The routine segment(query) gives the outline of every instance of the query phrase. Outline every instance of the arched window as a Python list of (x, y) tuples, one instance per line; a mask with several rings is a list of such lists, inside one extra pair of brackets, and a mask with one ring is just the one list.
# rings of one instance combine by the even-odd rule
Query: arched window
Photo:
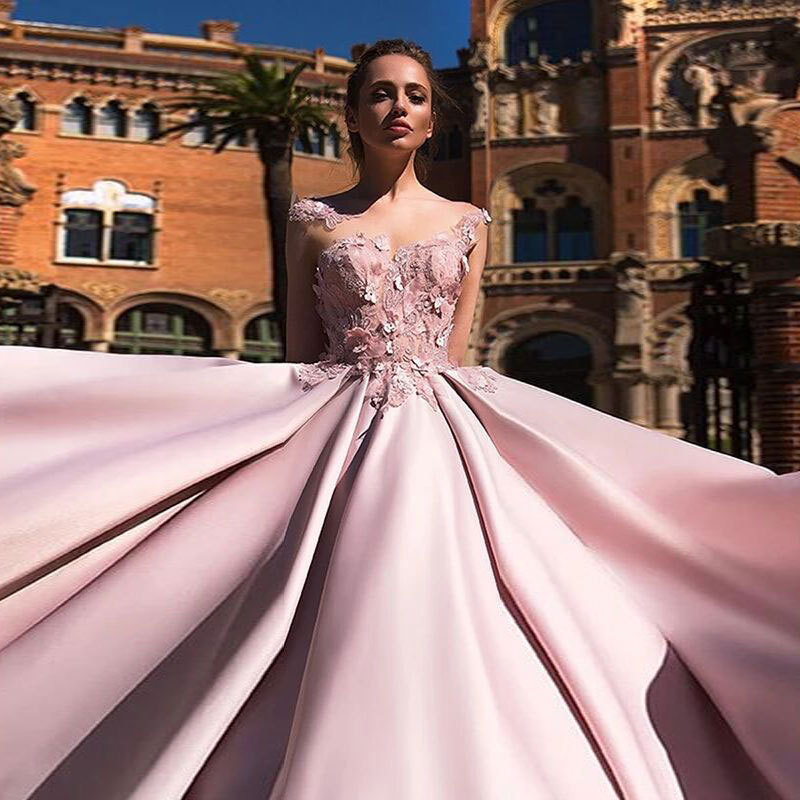
[(154, 263), (155, 201), (151, 196), (141, 193), (129, 192), (122, 182), (110, 180), (95, 181), (92, 189), (71, 189), (62, 193), (61, 200), (63, 210), (60, 258), (65, 260), (76, 259), (131, 266), (142, 266)]
[(209, 324), (202, 316), (190, 309), (175, 304), (154, 302), (140, 305), (126, 311), (116, 320), (114, 340), (109, 347), (111, 352), (123, 353), (190, 355), (211, 355), (211, 332)]
[(102, 256), (102, 212), (98, 210), (69, 208), (65, 210), (64, 239), (64, 246), (63, 255), (68, 258), (87, 258), (100, 260)]
[(83, 97), (78, 97), (70, 101), (65, 107), (62, 114), (61, 123), (61, 132), (72, 134), (92, 135), (92, 108)]
[(538, 4), (523, 11), (514, 18), (506, 30), (506, 64), (511, 65), (519, 64), (522, 60), (532, 63), (541, 55), (546, 55), (551, 62), (560, 62), (563, 58), (579, 61), (582, 50), (592, 50), (592, 23), (591, 0), (554, 0)]
[(555, 210), (556, 238), (556, 260), (589, 260), (595, 258), (593, 236), (592, 210), (584, 205), (579, 197), (573, 195), (568, 197), (563, 206)]
[(99, 110), (98, 115), (96, 130), (97, 135), (102, 136), (124, 138), (127, 134), (126, 113), (117, 100), (111, 100)]
[(27, 92), (22, 91), (17, 93), (15, 98), (22, 113), (21, 117), (14, 126), (13, 130), (17, 131), (22, 130), (32, 131), (36, 129), (37, 116), (36, 109), (36, 103)]
[(134, 140), (145, 141), (149, 140), (158, 133), (160, 126), (160, 116), (158, 111), (153, 103), (147, 103), (134, 111), (133, 116), (131, 130), (131, 135)]
[(593, 405), (593, 391), (587, 380), (592, 367), (591, 348), (585, 339), (575, 334), (561, 331), (551, 331), (536, 335), (512, 345), (505, 353), (503, 359), (504, 372), (510, 376), (589, 406)]
[(244, 348), (240, 355), (241, 360), (256, 362), (270, 362), (279, 361), (283, 359), (279, 336), (279, 326), (274, 312), (257, 316), (246, 325), (244, 333)]
[(704, 255), (704, 240), (706, 231), (710, 228), (724, 225), (724, 202), (711, 199), (707, 189), (695, 189), (691, 202), (679, 202), (678, 207), (678, 213), (680, 236), (680, 250), (682, 258), (696, 258)]

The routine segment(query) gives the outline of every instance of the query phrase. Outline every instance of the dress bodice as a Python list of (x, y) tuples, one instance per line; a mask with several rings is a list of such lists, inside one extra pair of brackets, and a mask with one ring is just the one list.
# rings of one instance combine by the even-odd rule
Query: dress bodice
[[(424, 239), (402, 246), (391, 254), (388, 234), (370, 236), (359, 232), (338, 238), (322, 250), (317, 261), (313, 288), (317, 310), (327, 338), (327, 347), (313, 364), (300, 364), (300, 377), (306, 389), (325, 377), (347, 370), (370, 376), (366, 395), (374, 406), (399, 405), (413, 392), (421, 395), (437, 408), (427, 375), (457, 368), (473, 387), (491, 390), (495, 384), (487, 367), (460, 367), (448, 357), (448, 341), (463, 280), (470, 267), (467, 255), (476, 241), (476, 227), (482, 222), (492, 222), (487, 209), (473, 208), (453, 226)], [(318, 221), (329, 231), (344, 220), (362, 215), (343, 215), (321, 200), (303, 197), (290, 207), (288, 220), (310, 223)]]

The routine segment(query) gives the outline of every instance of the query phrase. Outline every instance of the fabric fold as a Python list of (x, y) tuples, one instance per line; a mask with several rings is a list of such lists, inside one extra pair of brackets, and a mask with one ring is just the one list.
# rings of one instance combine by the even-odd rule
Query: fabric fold
[(672, 800), (789, 800), (800, 795), (796, 738), (800, 666), (800, 472), (786, 476), (643, 428), (484, 368), (464, 367), (421, 376), (425, 388), (379, 410), (370, 403), (368, 377), (343, 371), (307, 387), (300, 363), (253, 364), (217, 357), (141, 356), (0, 346), (0, 504), (0, 728), (8, 733), (0, 750), (0, 796), (5, 800), (343, 800), (353, 798)]
[(700, 683), (760, 771), (782, 798), (800, 796), (796, 738), (786, 732), (797, 731), (800, 700), (800, 473), (779, 476), (764, 467), (694, 445), (608, 415), (535, 386), (526, 386), (497, 373), (498, 387), (489, 399), (449, 373), (446, 378), (482, 425), (492, 446), (619, 580), (647, 618), (653, 621)]
[[(156, 383), (142, 384), (141, 406), (153, 428), (178, 444), (160, 458), (174, 458), (176, 482), (193, 480), (201, 470), (240, 458), (219, 480), (30, 584), (0, 604), (0, 615), (15, 634), (0, 652), (0, 720), (15, 736), (5, 742), (0, 777), (0, 796), (10, 798), (77, 796), (83, 797), (180, 798), (248, 694), (280, 650), (297, 603), (333, 491), (346, 462), (364, 404), (364, 383), (334, 384), (294, 402), (288, 375), (282, 404), (257, 394), (267, 386), (279, 390), (278, 374), (267, 365), (254, 365), (220, 375), (219, 394), (198, 399), (189, 420), (178, 419), (166, 403), (162, 417), (157, 413), (169, 392), (184, 393), (191, 387), (175, 388), (163, 373)], [(76, 482), (74, 504), (94, 502), (101, 513), (129, 512), (135, 504), (144, 505), (167, 487), (137, 483), (136, 494), (111, 494), (118, 507), (102, 508), (110, 488), (101, 472), (94, 483)], [(5, 486), (4, 506), (15, 504), (14, 531), (40, 529), (54, 539), (70, 536), (69, 518), (43, 515)], [(109, 419), (75, 456), (83, 464), (114, 431), (112, 410)], [(35, 401), (37, 386), (17, 391), (18, 406), (4, 398), (8, 412), (21, 411), (25, 398)], [(101, 380), (104, 400), (133, 387), (127, 384)], [(89, 383), (73, 382), (71, 405), (90, 398)], [(218, 452), (219, 436), (203, 436), (221, 423), (230, 435), (226, 452)], [(28, 476), (47, 482), (47, 459)], [(186, 459), (188, 439), (197, 443), (198, 460)], [(3, 424), (19, 423), (19, 413), (8, 413)], [(163, 475), (167, 468), (162, 459), (151, 473)], [(283, 446), (270, 448), (270, 433)], [(118, 447), (131, 431), (119, 432)], [(226, 420), (218, 418), (223, 407), (230, 411)], [(150, 452), (159, 453), (155, 434)], [(42, 454), (62, 455), (43, 446)], [(239, 407), (224, 404), (237, 396)]]
[[(227, 470), (282, 443), (324, 406), (343, 384), (335, 380), (306, 393), (298, 387), (295, 365), (280, 363), (258, 364), (219, 358), (127, 355), (0, 346), (0, 370), (5, 380), (0, 397), (0, 496), (4, 510), (0, 580), (0, 598), (8, 595), (93, 546), (93, 538), (141, 523), (146, 516), (182, 499), (180, 493), (203, 492), (203, 480), (211, 484)], [(42, 443), (31, 451), (31, 441)]]

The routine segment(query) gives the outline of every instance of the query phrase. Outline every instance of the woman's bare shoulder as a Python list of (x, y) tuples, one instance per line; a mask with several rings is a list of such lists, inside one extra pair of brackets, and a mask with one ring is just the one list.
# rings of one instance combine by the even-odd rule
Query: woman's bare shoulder
[(454, 217), (457, 221), (460, 216), (479, 210), (472, 203), (465, 201), (456, 201), (448, 199), (432, 193), (429, 199), (437, 211), (441, 211), (443, 215)]

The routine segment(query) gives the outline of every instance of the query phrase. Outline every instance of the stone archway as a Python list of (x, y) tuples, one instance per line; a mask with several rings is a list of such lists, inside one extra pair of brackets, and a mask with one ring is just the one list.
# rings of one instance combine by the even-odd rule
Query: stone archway
[[(490, 232), (490, 249), (491, 263), (509, 264), (514, 262), (513, 240), (514, 236), (514, 211), (522, 209), (525, 198), (542, 196), (542, 203), (548, 206), (557, 207), (561, 197), (576, 196), (591, 210), (593, 222), (592, 228), (594, 249), (597, 258), (603, 258), (610, 252), (612, 227), (610, 216), (609, 187), (607, 181), (596, 171), (580, 165), (548, 161), (534, 162), (518, 166), (497, 178), (492, 188), (490, 201), (493, 219)], [(558, 197), (546, 197), (551, 186), (550, 196), (558, 190)]]
[(572, 307), (558, 308), (542, 305), (534, 305), (501, 313), (489, 322), (480, 333), (478, 345), (478, 362), (489, 366), (504, 374), (504, 355), (516, 344), (539, 335), (554, 332), (573, 334), (586, 342), (591, 353), (591, 366), (586, 377), (586, 382), (592, 389), (591, 405), (599, 410), (614, 413), (614, 390), (612, 378), (613, 352), (613, 324), (610, 319), (589, 311)]
[(512, 343), (503, 355), (504, 372), (511, 377), (531, 384), (592, 407), (594, 400), (594, 392), (587, 379), (592, 369), (591, 348), (586, 340), (578, 334), (559, 330), (553, 330), (535, 334)]
[(727, 189), (721, 178), (722, 161), (710, 154), (706, 153), (669, 168), (653, 180), (647, 192), (648, 210), (648, 255), (655, 260), (669, 260), (681, 258), (680, 237), (678, 226), (678, 203), (691, 201), (696, 189), (705, 189), (713, 201), (727, 202)]
[(128, 296), (120, 300), (109, 309), (105, 321), (104, 338), (106, 342), (114, 342), (116, 321), (122, 314), (136, 306), (155, 303), (167, 304), (188, 309), (203, 318), (210, 326), (210, 349), (226, 357), (237, 357), (234, 345), (235, 339), (235, 325), (230, 314), (202, 297), (171, 291), (153, 291)]

